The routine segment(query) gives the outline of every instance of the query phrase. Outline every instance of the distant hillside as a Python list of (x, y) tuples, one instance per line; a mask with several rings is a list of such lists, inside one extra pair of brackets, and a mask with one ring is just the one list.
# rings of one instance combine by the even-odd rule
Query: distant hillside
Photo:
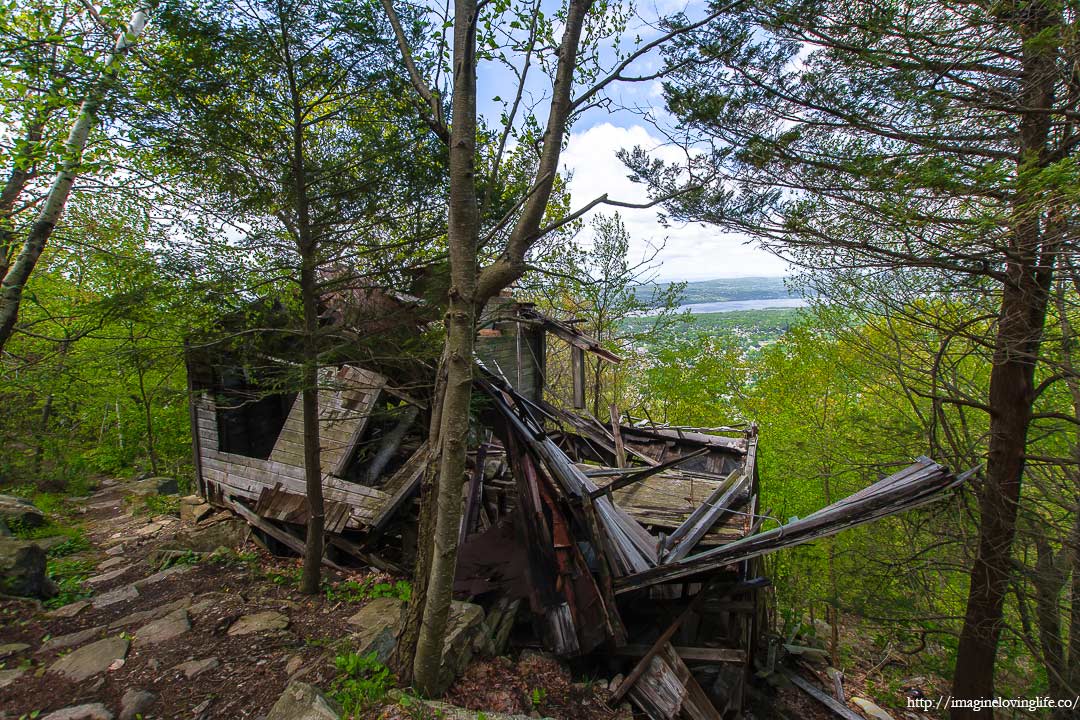
[[(784, 285), (784, 279), (780, 277), (744, 277), (692, 282), (688, 283), (681, 297), (681, 304), (787, 298), (791, 297)], [(649, 285), (641, 289), (642, 298), (648, 300), (655, 294)], [(656, 289), (668, 288), (668, 284), (657, 284)]]

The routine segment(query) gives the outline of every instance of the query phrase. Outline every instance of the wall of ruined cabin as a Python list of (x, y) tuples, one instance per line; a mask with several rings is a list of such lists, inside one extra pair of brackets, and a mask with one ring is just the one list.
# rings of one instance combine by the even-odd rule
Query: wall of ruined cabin
[(516, 303), (506, 298), (495, 298), (489, 305), (479, 325), (476, 347), (476, 356), (488, 370), (503, 377), (522, 395), (531, 400), (541, 400), (544, 381), (546, 347), (545, 334), (542, 328), (510, 319), (515, 315)]

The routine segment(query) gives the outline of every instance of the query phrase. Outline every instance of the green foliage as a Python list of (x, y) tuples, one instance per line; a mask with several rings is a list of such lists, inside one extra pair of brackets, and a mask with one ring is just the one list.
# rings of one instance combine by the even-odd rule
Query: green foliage
[(183, 335), (202, 324), (200, 304), (203, 293), (186, 295), (181, 288), (188, 278), (173, 274), (146, 244), (166, 242), (140, 202), (113, 204), (89, 196), (72, 201), (65, 213), (65, 231), (47, 249), (24, 295), (20, 321), (35, 332), (15, 335), (0, 366), (0, 378), (5, 388), (5, 402), (13, 411), (0, 416), (0, 467), (4, 467), (3, 483), (30, 483), (38, 490), (86, 495), (96, 476), (134, 474), (143, 470), (185, 476), (191, 457), (186, 385), (180, 348)]
[(179, 516), (180, 508), (180, 495), (160, 495), (154, 494), (145, 496), (142, 504), (138, 511), (140, 513), (152, 516), (169, 515)]
[(86, 589), (84, 582), (92, 574), (95, 566), (93, 561), (87, 559), (69, 558), (62, 559), (49, 559), (47, 566), (47, 574), (57, 586), (59, 591), (57, 595), (45, 602), (46, 607), (56, 608), (93, 595), (91, 590)]
[(48, 557), (53, 558), (60, 558), (84, 552), (91, 549), (91, 545), (81, 528), (59, 527), (59, 532), (54, 534), (64, 535), (68, 538), (65, 541), (50, 548), (47, 553)]
[(377, 598), (390, 597), (406, 601), (410, 600), (412, 588), (408, 581), (400, 580), (392, 583), (386, 582), (376, 582), (369, 578), (362, 581), (356, 581), (350, 580), (338, 583), (324, 582), (325, 593), (328, 601), (357, 603)]
[(804, 310), (797, 308), (766, 308), (766, 309), (703, 313), (692, 313), (684, 316), (683, 322), (675, 324), (660, 333), (650, 333), (651, 318), (643, 316), (631, 316), (622, 321), (627, 330), (640, 336), (647, 351), (675, 339), (685, 339), (689, 342), (702, 335), (719, 336), (734, 340), (744, 352), (757, 352), (778, 339), (798, 322)]
[(253, 551), (241, 551), (231, 548), (222, 547), (215, 550), (209, 554), (201, 557), (201, 560), (210, 563), (225, 566), (255, 566), (258, 562), (258, 554)]
[(283, 586), (287, 585), (299, 587), (302, 580), (303, 569), (301, 565), (296, 565), (284, 572), (274, 569), (265, 571), (265, 577), (272, 583), (276, 585)]
[(351, 652), (336, 656), (334, 664), (338, 674), (331, 683), (331, 696), (341, 705), (346, 715), (359, 716), (373, 705), (382, 701), (394, 685), (394, 677), (388, 668), (380, 662), (374, 652), (364, 655)]

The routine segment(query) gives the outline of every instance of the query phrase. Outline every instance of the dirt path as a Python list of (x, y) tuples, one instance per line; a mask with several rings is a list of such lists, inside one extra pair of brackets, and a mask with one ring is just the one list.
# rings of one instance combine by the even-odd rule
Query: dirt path
[(264, 716), (292, 676), (320, 685), (332, 676), (334, 650), (356, 630), (346, 622), (363, 604), (301, 595), (295, 590), (296, 563), (268, 556), (250, 543), (233, 543), (232, 551), (194, 563), (195, 556), (179, 558), (185, 562), (160, 570), (155, 550), (192, 531), (173, 516), (128, 515), (122, 508), (128, 485), (116, 484), (78, 503), (75, 513), (92, 547), (72, 557), (95, 568), (83, 587), (93, 591), (90, 597), (49, 612), (18, 601), (0, 601), (0, 718), (43, 717), (59, 709), (88, 703), (100, 717), (185, 718), (242, 718)]

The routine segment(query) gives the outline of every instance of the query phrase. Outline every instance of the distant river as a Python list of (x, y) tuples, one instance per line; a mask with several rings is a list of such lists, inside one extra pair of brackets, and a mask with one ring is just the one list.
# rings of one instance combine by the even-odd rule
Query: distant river
[(775, 308), (795, 308), (807, 306), (807, 301), (802, 298), (773, 298), (771, 299), (760, 299), (733, 301), (694, 303), (680, 306), (679, 310), (688, 310), (691, 314), (710, 313), (717, 313), (747, 310), (755, 310)]

